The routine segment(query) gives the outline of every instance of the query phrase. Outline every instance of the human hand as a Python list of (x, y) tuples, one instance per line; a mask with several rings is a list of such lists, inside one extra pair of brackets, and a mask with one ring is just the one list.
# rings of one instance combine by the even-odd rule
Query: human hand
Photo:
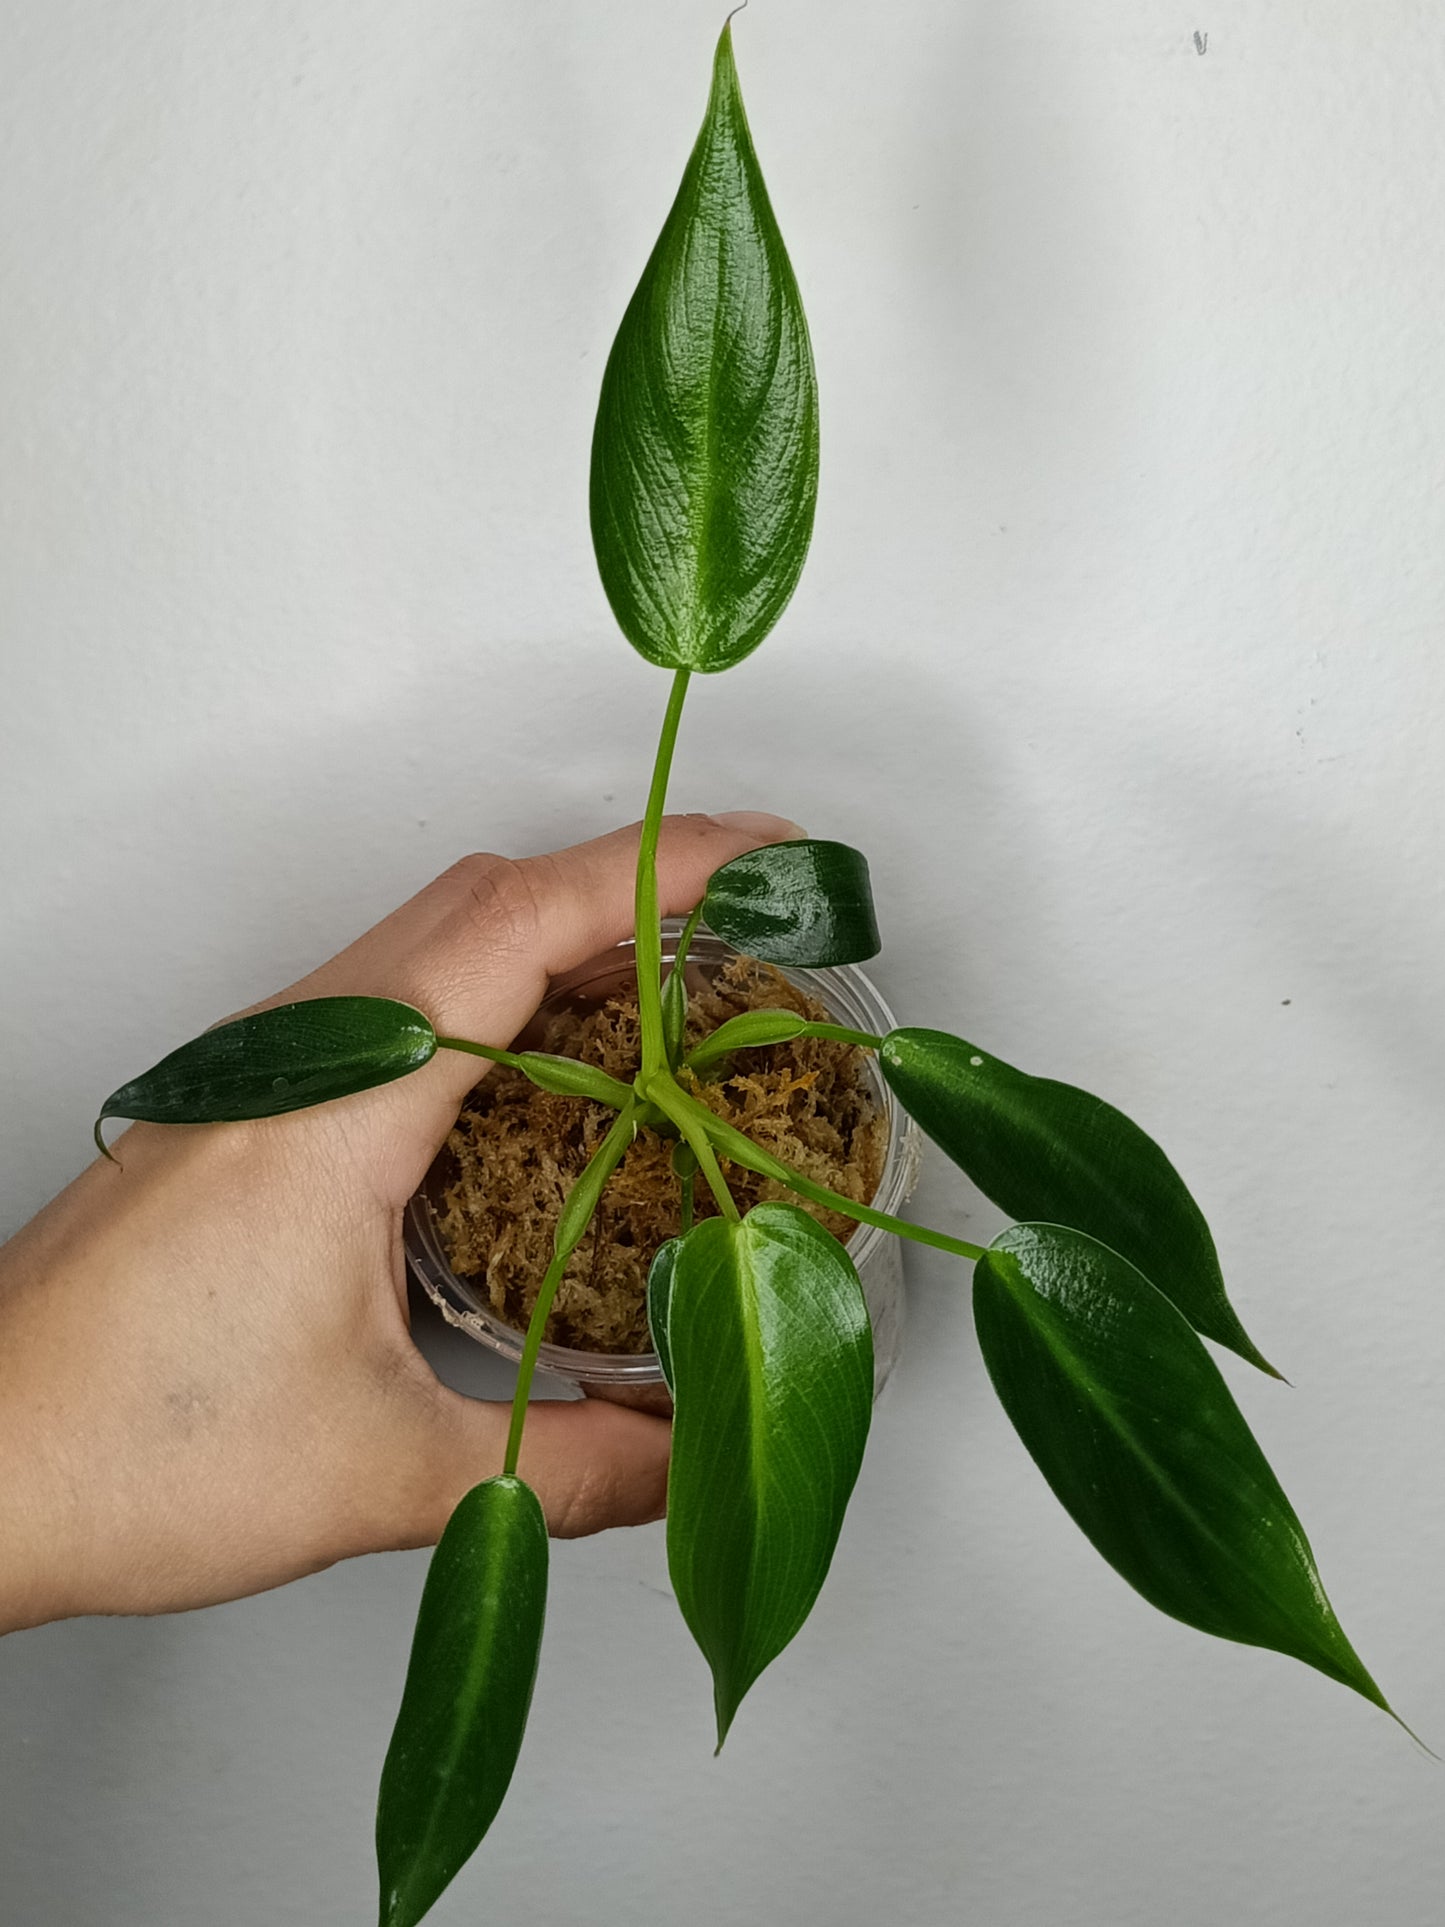
[[(358, 1553), (433, 1544), (460, 1496), (501, 1468), (509, 1408), (467, 1399), (441, 1385), (410, 1339), (407, 1318), (401, 1216), (477, 1077), (477, 1060), (445, 1052), (400, 1082), (303, 1112), (252, 1123), (186, 1127), (135, 1125), (117, 1142), (118, 1165), (98, 1160), (0, 1252), (0, 1630), (83, 1613), (149, 1613), (205, 1605), (275, 1586)], [(575, 848), (518, 862), (489, 855), (464, 859), (338, 956), (273, 1000), (366, 993), (414, 1003), (445, 1033), (505, 1047), (537, 1008), (550, 979), (631, 933), (637, 825)], [(528, 1419), (519, 1470), (539, 1494), (552, 1532), (566, 1537), (662, 1516), (669, 1437), (667, 1421), (591, 1400), (539, 1404)], [(662, 913), (689, 911), (715, 868), (744, 851), (797, 833), (786, 821), (753, 815), (666, 818), (657, 855)]]

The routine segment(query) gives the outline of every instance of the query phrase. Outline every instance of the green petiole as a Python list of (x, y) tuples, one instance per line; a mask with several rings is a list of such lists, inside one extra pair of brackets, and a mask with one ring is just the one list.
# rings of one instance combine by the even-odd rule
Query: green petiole
[(688, 1006), (685, 976), (686, 961), (702, 915), (703, 905), (701, 901), (691, 914), (680, 936), (673, 965), (662, 990), (661, 1001), (664, 1037), (665, 1060), (668, 1068), (675, 1070), (682, 1055)]
[(685, 1235), (692, 1228), (695, 1212), (695, 1177), (699, 1164), (689, 1145), (680, 1138), (674, 1145), (671, 1157), (672, 1173), (679, 1180), (680, 1194), (680, 1235)]
[(700, 901), (689, 916), (683, 930), (680, 935), (675, 958), (674, 968), (684, 965), (702, 919), (704, 904)]
[(568, 1260), (588, 1228), (606, 1184), (634, 1137), (636, 1107), (630, 1095), (627, 1107), (621, 1111), (564, 1202), (554, 1236), (554, 1253), (540, 1286), (527, 1329), (513, 1402), (503, 1473), (516, 1473), (530, 1390), (546, 1323)]
[(676, 1084), (669, 1073), (663, 1070), (646, 1083), (646, 1097), (673, 1122), (692, 1151), (723, 1216), (734, 1222), (739, 1221), (740, 1214), (723, 1177), (704, 1121), (713, 1115), (685, 1094)]
[(809, 1022), (801, 1034), (805, 1036), (816, 1037), (875, 1051), (880, 1049), (884, 1041), (882, 1037), (834, 1024)]
[(977, 1262), (984, 1254), (984, 1247), (960, 1240), (862, 1204), (820, 1186), (771, 1155), (703, 1105), (674, 1087), (678, 1103), (667, 1111), (693, 1144), (692, 1131), (706, 1137), (710, 1151), (719, 1152), (730, 1160), (786, 1186), (800, 1196), (854, 1220), (887, 1230), (907, 1239)]
[(644, 1078), (649, 1078), (667, 1064), (661, 997), (661, 927), (656, 862), (657, 845), (676, 738), (691, 671), (679, 668), (675, 673), (660, 737), (640, 839), (635, 898), (635, 953), (642, 1032)]

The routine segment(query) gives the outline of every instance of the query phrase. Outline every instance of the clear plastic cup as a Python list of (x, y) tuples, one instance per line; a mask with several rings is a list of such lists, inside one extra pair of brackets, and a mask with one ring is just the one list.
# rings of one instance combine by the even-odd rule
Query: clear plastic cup
[[(439, 1158), (406, 1208), (404, 1233), (406, 1256), (414, 1276), (446, 1321), (514, 1363), (520, 1360), (525, 1333), (499, 1318), (471, 1280), (452, 1271), (436, 1225), (440, 1191), (450, 1176), (444, 1156)], [(899, 1354), (905, 1307), (901, 1241), (894, 1233), (858, 1224), (846, 1242), (864, 1290), (873, 1329), (876, 1397)], [(666, 1385), (655, 1353), (622, 1354), (594, 1352), (542, 1344), (538, 1367), (573, 1382), (587, 1395), (649, 1410), (670, 1411)], [(894, 1019), (874, 986), (860, 969), (853, 965), (783, 972), (789, 980), (823, 1004), (834, 1022), (879, 1036), (894, 1028)], [(558, 1008), (594, 1005), (635, 982), (634, 945), (630, 939), (554, 981), (537, 1015), (515, 1043), (516, 1048), (536, 1048), (545, 1018)], [(896, 1101), (870, 1055), (866, 1076), (889, 1125), (884, 1167), (872, 1204), (896, 1215), (915, 1189), (921, 1154), (921, 1134)], [(737, 952), (710, 932), (698, 930), (686, 960), (690, 974), (714, 972)], [(675, 960), (683, 923), (664, 920), (662, 952), (666, 965)]]

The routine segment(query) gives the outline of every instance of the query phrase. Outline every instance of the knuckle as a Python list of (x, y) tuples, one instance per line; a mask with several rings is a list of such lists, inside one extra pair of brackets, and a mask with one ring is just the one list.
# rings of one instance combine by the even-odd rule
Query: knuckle
[(554, 1537), (565, 1538), (584, 1536), (602, 1529), (611, 1522), (617, 1510), (618, 1496), (615, 1479), (607, 1468), (592, 1462), (579, 1467), (575, 1482), (560, 1500), (551, 1528)]
[(540, 905), (533, 872), (533, 860), (523, 862), (493, 853), (475, 853), (462, 858), (443, 878), (456, 890), (470, 918), (483, 929), (489, 942), (525, 947), (536, 938), (540, 921)]
[(665, 1516), (668, 1456), (666, 1427), (651, 1416), (642, 1422), (661, 1431), (661, 1444), (651, 1432), (652, 1449), (645, 1449), (637, 1428), (641, 1415), (599, 1400), (590, 1402), (588, 1448), (572, 1458), (570, 1479), (549, 1508), (550, 1531), (558, 1538), (580, 1537), (612, 1527), (645, 1523)]

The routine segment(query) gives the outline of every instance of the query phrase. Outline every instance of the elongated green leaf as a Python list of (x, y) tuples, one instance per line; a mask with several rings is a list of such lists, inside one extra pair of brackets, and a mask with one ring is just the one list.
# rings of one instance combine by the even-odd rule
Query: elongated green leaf
[(566, 1258), (580, 1242), (597, 1210), (606, 1186), (636, 1134), (636, 1100), (630, 1092), (627, 1101), (612, 1123), (606, 1136), (568, 1192), (554, 1226), (554, 1255), (559, 1258)]
[(753, 149), (734, 66), (730, 30), (725, 27), (718, 44), (706, 116), (676, 199), (621, 325), (604, 374), (592, 454), (591, 520), (601, 580), (623, 632), (645, 658), (667, 668), (720, 672), (748, 656), (776, 622), (795, 587), (810, 539), (817, 488), (817, 398), (811, 351), (799, 294)]
[(871, 1416), (873, 1388), (872, 1342), (866, 1306), (855, 1269), (841, 1245), (795, 1205), (757, 1205), (742, 1221), (708, 1218), (673, 1245), (670, 1286), (657, 1286), (675, 1406), (668, 1502), (668, 1565), (680, 1608), (713, 1673), (719, 1748), (746, 1690), (801, 1628), (824, 1580), (860, 1464)]
[(885, 1038), (879, 1057), (885, 1078), (903, 1106), (988, 1198), (1014, 1218), (1070, 1225), (1117, 1251), (1146, 1274), (1198, 1331), (1277, 1377), (1247, 1335), (1228, 1299), (1209, 1227), (1182, 1180), (1159, 1146), (1121, 1112), (1079, 1089), (1022, 1073), (951, 1035), (926, 1029), (900, 1029)]
[(985, 1364), (1006, 1412), (1058, 1498), (1108, 1562), (1156, 1608), (1206, 1632), (1294, 1656), (1390, 1710), (1339, 1626), (1325, 1595), (1305, 1533), (1208, 1353), (1179, 1311), (1132, 1265), (1078, 1230), (1031, 1223), (1006, 1231), (975, 1266), (974, 1313)]
[(758, 1009), (745, 1011), (727, 1020), (703, 1040), (688, 1060), (694, 1069), (701, 1071), (723, 1060), (736, 1050), (762, 1047), (795, 1039), (808, 1030), (808, 1020), (794, 1011)]
[(223, 1122), (274, 1116), (359, 1092), (401, 1077), (430, 1061), (438, 1045), (433, 1027), (423, 1014), (407, 1004), (370, 997), (328, 997), (278, 1006), (213, 1029), (171, 1053), (145, 1074), (116, 1090), (103, 1104), (97, 1124), (110, 1116), (169, 1123)]
[(545, 1610), (548, 1558), (547, 1532), (540, 1501), (518, 1477), (503, 1474), (471, 1489), (454, 1511), (431, 1561), (422, 1598), (403, 1697), (380, 1783), (376, 1835), (381, 1898), (380, 1927), (409, 1927), (421, 1920), (483, 1838), (496, 1815), (511, 1779), (523, 1737), (535, 1679)]
[(535, 1085), (551, 1093), (583, 1097), (618, 1109), (633, 1101), (632, 1089), (596, 1066), (574, 1059), (550, 1053), (524, 1052), (515, 1056), (515, 1067)]
[(709, 880), (704, 900), (704, 919), (716, 934), (750, 956), (769, 962), (813, 968), (862, 961), (878, 953), (880, 939), (873, 907), (867, 861), (861, 853), (839, 842), (800, 838), (750, 851), (722, 866)]
[(669, 1326), (670, 1304), (679, 1239), (670, 1239), (660, 1246), (649, 1270), (647, 1289), (647, 1313), (650, 1333), (659, 1364), (670, 1391), (673, 1387)]

